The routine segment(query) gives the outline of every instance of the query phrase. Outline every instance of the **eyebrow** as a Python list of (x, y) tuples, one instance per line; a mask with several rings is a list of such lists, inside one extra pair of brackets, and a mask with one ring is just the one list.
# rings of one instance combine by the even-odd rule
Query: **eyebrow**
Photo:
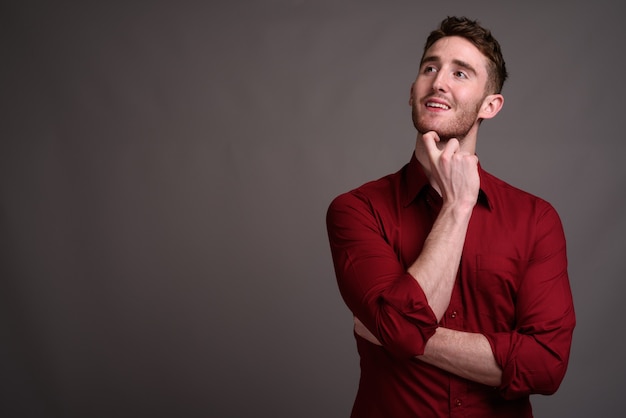
[[(458, 59), (453, 59), (452, 63), (471, 72), (475, 74), (477, 74), (476, 70), (473, 66), (466, 62)], [(442, 59), (438, 56), (427, 56), (423, 58), (423, 59), (420, 66), (421, 66), (426, 63), (440, 63)]]

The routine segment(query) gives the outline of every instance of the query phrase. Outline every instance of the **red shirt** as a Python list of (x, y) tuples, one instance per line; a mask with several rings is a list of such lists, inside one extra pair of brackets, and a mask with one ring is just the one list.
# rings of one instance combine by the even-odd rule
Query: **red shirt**
[[(327, 227), (339, 290), (348, 307), (384, 345), (379, 347), (357, 336), (357, 346), (360, 357), (361, 377), (352, 413), (353, 418), (376, 417), (392, 418), (417, 417), (532, 417), (529, 395), (535, 393), (550, 394), (555, 392), (565, 375), (575, 321), (575, 317), (567, 270), (565, 238), (558, 214), (548, 202), (508, 185), (479, 168), (481, 186), (478, 199), (469, 224), (459, 269), (448, 309), (439, 324), (421, 288), (407, 270), (418, 256), (441, 206), (441, 198), (431, 185), (414, 155), (410, 162), (398, 172), (339, 196), (330, 205), (327, 216)], [(496, 388), (469, 381), (415, 359), (438, 326), (464, 331), (482, 333), (490, 343), (496, 360), (503, 371), (502, 384)]]

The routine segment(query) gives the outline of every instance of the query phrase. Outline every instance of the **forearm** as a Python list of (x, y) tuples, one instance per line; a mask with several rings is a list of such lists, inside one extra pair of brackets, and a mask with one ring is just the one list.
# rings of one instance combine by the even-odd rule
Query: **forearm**
[(422, 251), (416, 261), (407, 269), (423, 290), (430, 306), (439, 321), (443, 316), (449, 304), (451, 294), (456, 278), (468, 226), (471, 215), (471, 207), (457, 207), (449, 205), (444, 205), (441, 210), (425, 243)]
[(502, 371), (496, 362), (492, 349), (486, 337), (482, 334), (465, 332), (439, 327), (435, 333), (428, 341), (425, 347), (424, 355), (416, 357), (420, 360), (464, 378), (487, 385), (496, 387), (500, 385), (502, 378)]
[[(435, 333), (426, 343), (424, 354), (415, 358), (466, 379), (487, 385), (496, 387), (500, 385), (502, 380), (502, 371), (496, 362), (490, 343), (484, 335), (477, 333), (470, 333), (438, 327)], [(358, 318), (354, 317), (354, 329), (356, 334), (374, 344), (381, 345), (381, 343), (364, 325)]]
[(425, 169), (431, 184), (442, 198), (443, 205), (416, 261), (407, 270), (415, 279), (423, 290), (430, 306), (439, 322), (448, 307), (458, 268), (470, 218), (478, 197), (480, 182), (478, 171), (478, 160), (472, 150), (463, 150), (455, 137), (441, 143), (438, 133), (433, 131), (418, 135), (416, 145), (415, 155)]

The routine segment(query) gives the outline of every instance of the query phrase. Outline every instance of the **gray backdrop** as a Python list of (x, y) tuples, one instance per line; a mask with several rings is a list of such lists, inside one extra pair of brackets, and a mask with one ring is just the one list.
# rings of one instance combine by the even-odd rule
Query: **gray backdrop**
[(553, 203), (561, 215), (567, 235), (571, 278), (578, 318), (569, 372), (559, 392), (551, 397), (534, 397), (536, 417), (618, 417), (626, 378), (623, 324), (625, 197), (624, 79), (626, 30), (616, 1), (533, 2), (268, 0), (264, 1), (200, 2), (133, 1), (125, 2), (4, 2), (0, 9), (1, 83), (0, 166), (0, 415), (4, 417), (347, 417), (358, 385), (358, 360), (352, 336), (351, 317), (337, 292), (324, 226), (325, 211), (333, 196), (398, 169), (409, 160), (415, 137), (407, 101), (425, 37), (446, 15), (468, 15), (492, 29), (502, 44), (511, 76), (504, 90), (506, 105), (498, 117), (482, 125), (478, 154), (486, 170)]

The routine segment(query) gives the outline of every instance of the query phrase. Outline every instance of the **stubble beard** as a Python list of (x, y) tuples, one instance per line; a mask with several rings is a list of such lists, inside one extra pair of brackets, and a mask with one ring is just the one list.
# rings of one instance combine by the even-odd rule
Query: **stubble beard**
[(422, 135), (430, 131), (434, 131), (438, 134), (440, 141), (445, 142), (453, 138), (462, 141), (472, 128), (477, 121), (477, 116), (480, 110), (481, 102), (477, 102), (474, 106), (468, 106), (461, 108), (459, 113), (456, 118), (444, 124), (436, 124), (439, 126), (435, 126), (431, 122), (427, 120), (426, 116), (421, 117), (418, 109), (419, 103), (412, 106), (412, 115), (413, 123), (418, 132)]

